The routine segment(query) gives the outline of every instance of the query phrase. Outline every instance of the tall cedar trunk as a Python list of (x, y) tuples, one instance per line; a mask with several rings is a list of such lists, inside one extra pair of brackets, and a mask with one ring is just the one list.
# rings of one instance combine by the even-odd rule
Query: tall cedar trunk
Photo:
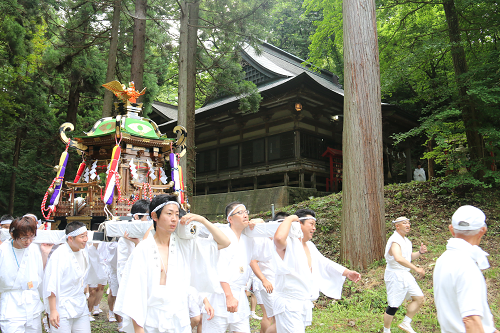
[[(147, 0), (136, 0), (134, 23), (133, 44), (131, 63), (131, 81), (135, 83), (135, 88), (139, 91), (143, 89), (143, 80), (145, 56), (145, 47), (146, 25), (146, 14)], [(139, 97), (138, 102), (143, 98)]]
[(341, 256), (343, 261), (350, 263), (354, 269), (366, 269), (370, 263), (381, 259), (384, 254), (385, 235), (383, 177), (383, 153), (380, 76), (378, 46), (376, 26), (375, 0), (352, 0), (343, 2), (344, 60), (345, 85), (343, 139), (343, 195), (341, 232), (342, 236)]
[(187, 195), (190, 196), (195, 192), (195, 129), (195, 100), (196, 66), (197, 32), (199, 9), (199, 0), (192, 1), (194, 2), (181, 1), (181, 12), (179, 54), (178, 115), (178, 124), (185, 127), (188, 134), (186, 142), (187, 152), (185, 158), (181, 162)]
[(11, 177), (10, 195), (9, 199), (8, 214), (12, 216), (14, 213), (14, 202), (16, 182), (16, 170), (18, 166), (19, 161), (22, 136), (23, 131), (22, 128), (18, 128), (16, 132), (16, 138), (14, 150), (13, 163), (13, 169)]
[(80, 91), (81, 79), (79, 78), (76, 80), (71, 82), (69, 94), (68, 99), (68, 105), (66, 121), (71, 123), (74, 125), (76, 125), (78, 109), (80, 96)]
[[(473, 101), (467, 94), (468, 89), (467, 84), (462, 76), (468, 72), (468, 68), (466, 58), (465, 51), (461, 43), (459, 22), (454, 0), (445, 0), (443, 6), (448, 26), (448, 31), (451, 44), (451, 52), (455, 74), (458, 86), (458, 90), (462, 115), (466, 130), (466, 135), (470, 157), (473, 163), (485, 163), (484, 158), (484, 146), (482, 136), (479, 132), (479, 122)], [(482, 171), (474, 175), (479, 178), (482, 176)]]
[[(434, 178), (435, 176), (434, 168), (435, 166), (435, 162), (434, 158), (429, 158), (428, 161), (428, 180), (430, 180)], [(434, 143), (434, 139), (429, 139), (427, 144), (427, 148), (428, 152), (432, 152), (433, 150)]]
[[(108, 63), (106, 77), (106, 82), (109, 82), (115, 79), (116, 63), (117, 52), (118, 42), (118, 35), (120, 19), (121, 5), (121, 0), (115, 0), (114, 5), (111, 32), (110, 44), (108, 58)], [(113, 114), (113, 93), (105, 88), (104, 97), (104, 101), (103, 106), (102, 117), (111, 117)]]

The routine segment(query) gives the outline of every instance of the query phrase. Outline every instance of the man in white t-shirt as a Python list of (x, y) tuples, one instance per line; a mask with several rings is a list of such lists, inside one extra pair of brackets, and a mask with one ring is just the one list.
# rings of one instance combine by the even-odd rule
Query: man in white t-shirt
[(395, 314), (405, 299), (412, 301), (407, 305), (407, 312), (403, 322), (398, 325), (399, 328), (408, 333), (416, 333), (411, 326), (412, 317), (418, 312), (424, 301), (424, 296), (414, 277), (411, 275), (410, 270), (413, 270), (422, 277), (425, 275), (425, 270), (412, 264), (411, 261), (420, 257), (420, 255), (427, 252), (426, 246), (422, 243), (418, 252), (412, 252), (412, 243), (406, 236), (410, 230), (410, 220), (403, 216), (392, 221), (396, 230), (387, 242), (385, 250), (385, 257), (387, 264), (384, 276), (387, 291), (388, 305), (384, 314), (384, 333), (390, 333), (390, 328)]
[(449, 227), (450, 232), (455, 237), (448, 240), (447, 249), (436, 262), (433, 279), (435, 301), (439, 323), (441, 327), (441, 332), (452, 333), (471, 332), (500, 333), (495, 327), (492, 314), (487, 301), (487, 286), (481, 270), (489, 268), (487, 254), (478, 246), (487, 229), (484, 212), (477, 208), (469, 205), (458, 208), (452, 217), (452, 223)]

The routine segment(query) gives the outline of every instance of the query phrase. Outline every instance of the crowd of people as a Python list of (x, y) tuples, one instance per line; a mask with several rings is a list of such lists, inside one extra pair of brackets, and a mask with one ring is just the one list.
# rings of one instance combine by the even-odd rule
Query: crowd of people
[[(184, 212), (174, 196), (158, 195), (152, 201), (138, 200), (131, 209), (132, 220), (152, 221), (152, 225), (142, 239), (132, 238), (126, 233), (115, 242), (89, 242), (87, 227), (81, 222), (68, 223), (61, 244), (32, 244), (37, 232), (37, 219), (31, 214), (20, 218), (2, 217), (2, 227), (7, 224), (11, 238), (0, 245), (0, 328), (3, 333), (42, 332), (42, 323), (49, 332), (90, 333), (93, 316), (101, 312), (99, 307), (106, 285), (108, 285), (108, 321), (117, 323), (117, 330), (121, 332), (191, 333), (196, 326), (197, 332), (250, 332), (250, 317), (256, 318), (255, 303), (262, 308), (261, 333), (303, 333), (312, 321), (313, 303), (322, 293), (331, 298), (340, 299), (345, 278), (357, 283), (362, 275), (328, 259), (320, 253), (312, 241), (316, 228), (315, 212), (309, 209), (299, 209), (292, 215), (281, 213), (276, 215), (275, 222), (279, 222), (273, 235), (250, 237), (244, 231), (254, 229), (263, 220), (249, 220), (249, 212), (243, 203), (233, 202), (227, 205), (225, 213), (228, 224), (215, 225), (202, 216)], [(447, 250), (437, 261), (434, 273), (434, 293), (438, 319), (443, 332), (476, 332), (497, 333), (487, 299), (486, 283), (481, 270), (489, 267), (486, 253), (478, 246), (487, 229), (483, 212), (473, 206), (464, 206), (455, 211), (449, 228), (453, 237), (448, 241)], [(410, 270), (423, 277), (426, 272), (412, 263), (428, 250), (423, 243), (415, 253), (407, 236), (411, 225), (405, 216), (392, 221), (396, 230), (388, 240), (385, 252), (387, 265), (384, 277), (387, 289), (388, 306), (383, 317), (384, 333), (390, 332), (395, 313), (405, 300), (409, 300), (404, 319), (397, 327), (408, 333), (413, 333), (412, 319), (424, 302), (424, 295)], [(197, 221), (201, 230), (196, 237), (181, 237), (176, 230)], [(249, 291), (255, 296), (251, 310), (247, 297)]]

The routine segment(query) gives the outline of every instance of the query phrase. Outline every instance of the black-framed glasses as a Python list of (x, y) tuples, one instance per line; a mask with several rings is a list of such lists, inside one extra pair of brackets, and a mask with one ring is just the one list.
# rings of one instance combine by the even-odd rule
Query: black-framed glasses
[(236, 212), (232, 214), (231, 215), (231, 216), (236, 215), (242, 215), (246, 213), (248, 215), (250, 214), (249, 210), (242, 210), (237, 212)]

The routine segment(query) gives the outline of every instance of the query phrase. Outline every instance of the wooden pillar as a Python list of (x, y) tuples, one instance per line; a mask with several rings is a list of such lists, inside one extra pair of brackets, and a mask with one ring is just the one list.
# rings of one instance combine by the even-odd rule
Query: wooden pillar
[(231, 180), (228, 180), (227, 187), (227, 191), (228, 193), (231, 192)]
[(300, 154), (300, 131), (296, 130), (295, 133), (295, 156), (293, 156), (297, 159), (301, 157)]
[(255, 191), (258, 187), (258, 179), (256, 175), (254, 178), (253, 176), (253, 183), (254, 189)]
[(209, 187), (208, 183), (206, 184), (205, 185), (205, 195), (208, 195), (209, 191)]
[(329, 188), (329, 190), (332, 191), (332, 187), (334, 178), (333, 171), (333, 156), (331, 155), (329, 156), (330, 166), (330, 178), (328, 179), (328, 183), (329, 183), (327, 187), (327, 192)]
[(310, 179), (311, 181), (311, 188), (317, 189), (316, 188), (316, 173), (313, 172)]
[(285, 173), (284, 176), (284, 186), (288, 186), (289, 184), (289, 178), (288, 173)]
[(301, 171), (299, 175), (299, 187), (305, 187), (305, 176), (303, 171)]
[(411, 157), (411, 148), (407, 147), (409, 148), (405, 148), (406, 162), (407, 181), (407, 182), (411, 182), (413, 178), (412, 170)]

